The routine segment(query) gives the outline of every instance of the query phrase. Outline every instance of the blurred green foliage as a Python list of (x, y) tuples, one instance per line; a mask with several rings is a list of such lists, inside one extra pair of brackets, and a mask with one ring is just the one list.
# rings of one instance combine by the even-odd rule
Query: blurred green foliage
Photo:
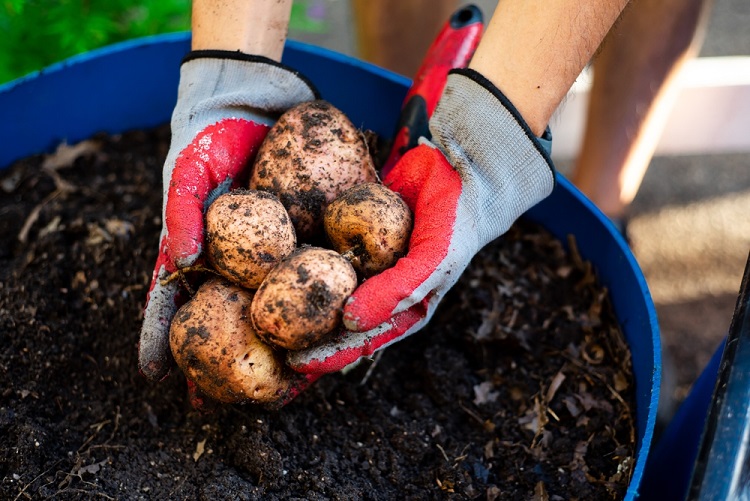
[(190, 0), (0, 0), (0, 83), (19, 77), (76, 54), (112, 43), (146, 35), (187, 30), (190, 24)]
[[(116, 42), (149, 35), (189, 30), (191, 0), (0, 0), (0, 83), (15, 79), (76, 54)], [(325, 9), (325, 2), (321, 0), (300, 0), (294, 2), (289, 30), (318, 31), (324, 28), (324, 22), (318, 17)]]

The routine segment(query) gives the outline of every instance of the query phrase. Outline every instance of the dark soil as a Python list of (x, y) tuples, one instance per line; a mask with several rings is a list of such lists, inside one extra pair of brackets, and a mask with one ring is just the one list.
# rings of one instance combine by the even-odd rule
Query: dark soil
[(144, 301), (156, 252), (160, 227), (161, 171), (170, 132), (164, 128), (109, 138), (104, 136), (52, 156), (27, 158), (0, 175), (0, 498), (5, 499), (437, 499), (621, 499), (627, 487), (634, 457), (633, 388), (629, 354), (611, 315), (608, 300), (587, 264), (537, 227), (523, 221), (481, 253), (444, 302), (430, 326), (347, 374), (328, 375), (279, 412), (266, 411), (254, 406), (218, 406), (208, 415), (191, 409), (182, 375), (175, 373), (162, 383), (150, 383), (138, 374), (136, 348)]

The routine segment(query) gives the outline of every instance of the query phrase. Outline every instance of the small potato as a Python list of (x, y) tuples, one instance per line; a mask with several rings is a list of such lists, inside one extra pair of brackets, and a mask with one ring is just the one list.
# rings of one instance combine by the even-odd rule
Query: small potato
[(382, 184), (374, 183), (365, 183), (350, 188), (343, 193), (328, 206), (324, 214), (324, 229), (334, 249), (348, 259), (359, 274), (365, 278), (373, 276), (394, 265), (398, 259), (406, 254), (413, 222), (412, 213), (400, 196)]
[(257, 289), (269, 271), (294, 250), (296, 243), (296, 235), (290, 219), (281, 202), (274, 196), (265, 192), (249, 190), (237, 190), (221, 195), (211, 204), (206, 215), (207, 256), (209, 261), (220, 274), (234, 283), (249, 289)]
[(378, 178), (363, 135), (342, 112), (326, 101), (319, 100), (303, 103), (285, 112), (270, 130), (257, 155), (249, 185), (251, 189), (263, 190), (277, 195), (290, 215), (300, 241), (308, 241), (322, 230), (322, 215), (326, 205), (349, 187), (364, 182), (375, 182)]
[(283, 356), (257, 338), (249, 317), (253, 293), (215, 277), (203, 284), (193, 298), (179, 309), (170, 327), (170, 346), (176, 362), (185, 375), (210, 397), (223, 403), (238, 403), (248, 401), (263, 403), (275, 403), (286, 395), (295, 376), (284, 364)]
[(270, 272), (256, 294), (251, 309), (252, 322), (259, 336), (266, 342), (291, 350), (303, 349), (317, 342), (341, 325), (343, 305), (357, 286), (356, 272), (348, 261), (332, 250), (309, 246), (298, 249)]

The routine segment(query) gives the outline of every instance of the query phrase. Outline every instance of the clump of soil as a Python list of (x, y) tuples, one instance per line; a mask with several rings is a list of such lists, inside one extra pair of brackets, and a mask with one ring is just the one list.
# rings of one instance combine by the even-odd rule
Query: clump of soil
[(431, 499), (457, 496), (461, 499), (617, 499), (625, 494), (634, 461), (633, 383), (629, 353), (612, 315), (606, 290), (600, 288), (590, 266), (537, 226), (521, 220), (509, 233), (483, 250), (448, 296), (428, 327), (346, 374), (328, 375), (279, 412), (267, 411), (255, 406), (217, 406), (208, 414), (190, 407), (183, 377), (177, 372), (161, 383), (150, 383), (138, 374), (136, 350), (144, 300), (156, 254), (161, 214), (161, 168), (169, 142), (168, 127), (111, 137), (102, 135), (53, 155), (26, 158), (0, 175), (0, 498), (115, 499)]

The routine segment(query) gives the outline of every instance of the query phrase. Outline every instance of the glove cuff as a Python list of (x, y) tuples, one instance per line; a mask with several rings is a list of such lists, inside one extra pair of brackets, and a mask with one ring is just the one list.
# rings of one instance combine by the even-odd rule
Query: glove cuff
[[(436, 110), (435, 115), (430, 123), (431, 129), (433, 125), (438, 129), (446, 126), (448, 122), (454, 119), (453, 115), (457, 112), (464, 113), (467, 117), (474, 116), (480, 116), (490, 113), (495, 114), (499, 123), (488, 129), (474, 129), (471, 134), (481, 138), (477, 140), (492, 140), (488, 136), (492, 136), (494, 131), (502, 131), (510, 125), (508, 121), (514, 121), (548, 166), (554, 176), (555, 168), (550, 156), (551, 152), (552, 135), (549, 126), (541, 137), (535, 135), (512, 102), (491, 82), (480, 73), (472, 69), (464, 68), (457, 68), (449, 71), (448, 82), (444, 95), (440, 102), (447, 101), (456, 104), (451, 112), (444, 110), (446, 117), (441, 117)], [(488, 92), (490, 96), (484, 95), (476, 89), (470, 89), (477, 86)], [(454, 93), (458, 94), (455, 98), (451, 97), (446, 99), (447, 95)], [(467, 98), (469, 102), (460, 102)], [(453, 125), (448, 125), (451, 129), (455, 129)], [(469, 82), (461, 81), (468, 78)], [(498, 105), (502, 107), (498, 111)]]
[(212, 51), (192, 51), (184, 59), (180, 69), (180, 80), (177, 103), (172, 116), (172, 129), (173, 137), (180, 134), (181, 130), (188, 128), (188, 138), (206, 125), (228, 117), (243, 119), (271, 126), (282, 112), (300, 103), (316, 99), (320, 96), (312, 83), (296, 71), (268, 58), (229, 51)]
[(449, 74), (460, 74), (473, 81), (491, 93), (505, 108), (514, 118), (527, 136), (544, 157), (554, 171), (553, 163), (550, 158), (552, 137), (550, 128), (546, 127), (545, 131), (541, 137), (535, 135), (512, 102), (490, 81), (480, 73), (475, 70), (464, 68), (458, 68), (449, 72)]
[(306, 85), (313, 94), (312, 99), (319, 99), (320, 95), (313, 83), (304, 75), (292, 68), (279, 62), (264, 56), (248, 54), (238, 51), (216, 50), (195, 50), (188, 53), (182, 60), (181, 64), (196, 60), (205, 59), (232, 60), (263, 64), (272, 67), (276, 67), (280, 72), (285, 71), (295, 75), (301, 81), (300, 83)]

